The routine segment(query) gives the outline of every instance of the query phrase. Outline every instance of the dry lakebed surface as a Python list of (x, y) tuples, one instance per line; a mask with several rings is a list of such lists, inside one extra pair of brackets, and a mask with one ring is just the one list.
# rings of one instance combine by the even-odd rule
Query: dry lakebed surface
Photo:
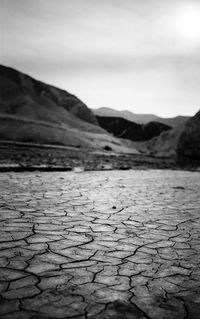
[(0, 173), (0, 319), (69, 318), (90, 319), (116, 318), (141, 319), (187, 319), (200, 317), (200, 172), (194, 172), (174, 170), (144, 170), (85, 172), (8, 172)]

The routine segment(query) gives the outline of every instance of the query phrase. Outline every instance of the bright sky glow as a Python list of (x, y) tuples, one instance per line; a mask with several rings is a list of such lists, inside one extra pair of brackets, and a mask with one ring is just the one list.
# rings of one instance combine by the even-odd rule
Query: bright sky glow
[(188, 3), (179, 8), (177, 8), (176, 15), (175, 17), (174, 15), (174, 20), (176, 21), (175, 25), (175, 29), (177, 28), (178, 33), (179, 33), (181, 38), (190, 45), (195, 46), (193, 47), (199, 46), (200, 34), (200, 4), (190, 3)]

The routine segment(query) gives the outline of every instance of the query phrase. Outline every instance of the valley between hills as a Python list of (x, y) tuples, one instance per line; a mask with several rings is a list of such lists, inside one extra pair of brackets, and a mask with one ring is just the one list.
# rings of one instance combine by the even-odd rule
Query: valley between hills
[(147, 168), (178, 168), (176, 167), (197, 169), (200, 165), (200, 111), (193, 117), (180, 116), (173, 118), (163, 118), (150, 114), (136, 114), (126, 111), (118, 111), (108, 108), (90, 109), (80, 100), (75, 96), (65, 91), (37, 80), (14, 69), (4, 66), (0, 66), (0, 170), (33, 170), (37, 169), (44, 170), (71, 170), (75, 169), (86, 170), (126, 169), (138, 167)]

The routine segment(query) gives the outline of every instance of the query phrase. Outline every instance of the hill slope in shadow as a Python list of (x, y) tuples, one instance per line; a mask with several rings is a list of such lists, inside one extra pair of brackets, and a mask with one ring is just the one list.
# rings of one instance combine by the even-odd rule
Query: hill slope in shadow
[(97, 116), (97, 119), (101, 127), (108, 131), (110, 133), (117, 137), (122, 138), (128, 139), (134, 141), (142, 141), (149, 140), (156, 136), (160, 135), (163, 131), (167, 131), (171, 129), (171, 127), (167, 125), (157, 122), (149, 122), (145, 124), (140, 124), (118, 117), (113, 117)]
[(177, 147), (177, 151), (178, 161), (184, 165), (185, 164), (189, 163), (193, 163), (196, 165), (200, 165), (200, 111), (198, 111), (186, 124), (180, 136)]

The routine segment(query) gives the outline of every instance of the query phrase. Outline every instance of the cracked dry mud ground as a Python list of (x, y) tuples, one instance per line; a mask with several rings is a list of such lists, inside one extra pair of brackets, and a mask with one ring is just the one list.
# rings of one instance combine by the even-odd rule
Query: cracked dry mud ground
[(200, 306), (200, 173), (193, 172), (148, 170), (150, 171), (120, 171), (76, 173), (0, 173), (0, 194), (1, 198), (0, 215), (0, 318), (36, 318), (131, 318), (150, 318), (154, 319), (171, 318), (199, 318)]

